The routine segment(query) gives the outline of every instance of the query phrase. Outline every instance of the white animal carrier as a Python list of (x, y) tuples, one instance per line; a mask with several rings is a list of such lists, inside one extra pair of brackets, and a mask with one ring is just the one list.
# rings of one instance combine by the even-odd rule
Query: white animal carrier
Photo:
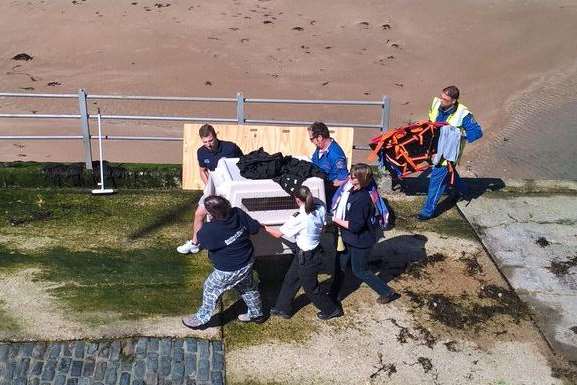
[[(264, 225), (279, 226), (286, 222), (290, 216), (298, 210), (295, 200), (281, 188), (279, 184), (270, 179), (255, 180), (242, 177), (237, 166), (238, 158), (223, 158), (219, 160), (217, 168), (211, 174), (209, 180), (211, 189), (215, 194), (220, 195), (228, 199), (233, 207), (239, 207), (256, 220)], [(262, 231), (253, 239), (255, 246), (256, 255), (266, 255), (282, 253), (289, 251), (287, 246)], [(316, 176), (308, 179), (302, 184), (309, 187), (313, 196), (326, 203), (325, 196), (324, 181)], [(305, 160), (309, 159), (302, 157), (297, 157)]]

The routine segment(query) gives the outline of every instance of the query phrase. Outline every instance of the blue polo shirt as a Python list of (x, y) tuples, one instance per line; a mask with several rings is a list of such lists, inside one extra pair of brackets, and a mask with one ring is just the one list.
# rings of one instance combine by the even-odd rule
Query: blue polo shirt
[(330, 181), (346, 179), (348, 175), (347, 160), (344, 152), (338, 143), (333, 139), (327, 150), (321, 157), (320, 154), (319, 148), (316, 149), (312, 155), (312, 163), (318, 166), (327, 176)]
[(214, 151), (208, 150), (205, 146), (201, 146), (197, 151), (197, 157), (199, 164), (200, 168), (205, 168), (211, 171), (214, 171), (218, 163), (221, 158), (233, 158), (240, 157), (243, 155), (242, 151), (235, 143), (226, 141), (219, 141), (218, 146)]

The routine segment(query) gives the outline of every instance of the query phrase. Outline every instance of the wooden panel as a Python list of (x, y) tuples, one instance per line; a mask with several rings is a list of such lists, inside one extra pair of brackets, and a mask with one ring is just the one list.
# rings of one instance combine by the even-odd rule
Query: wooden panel
[[(219, 139), (234, 142), (242, 149), (245, 154), (261, 147), (269, 153), (281, 152), (285, 155), (301, 155), (310, 157), (316, 147), (310, 142), (306, 127), (236, 125), (224, 125), (214, 125)], [(202, 145), (198, 132), (201, 124), (184, 124), (183, 161), (183, 176), (182, 187), (187, 190), (200, 189), (204, 187), (200, 178), (197, 156), (197, 149)], [(351, 164), (353, 137), (353, 129), (348, 127), (344, 128), (340, 127), (335, 129), (330, 129), (331, 135), (342, 147), (348, 159), (349, 169)]]

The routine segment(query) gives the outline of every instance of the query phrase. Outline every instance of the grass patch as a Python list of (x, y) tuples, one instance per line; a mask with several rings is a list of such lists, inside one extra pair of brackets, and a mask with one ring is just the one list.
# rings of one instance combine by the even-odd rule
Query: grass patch
[(111, 196), (92, 196), (85, 191), (56, 189), (9, 189), (0, 190), (0, 237), (4, 236), (5, 242), (17, 249), (31, 251), (41, 249), (45, 244), (49, 247), (60, 247), (72, 250), (84, 250), (103, 246), (128, 249), (161, 244), (177, 244), (189, 234), (192, 213), (199, 196), (198, 192), (139, 190), (123, 191)]
[[(185, 313), (198, 306), (201, 300), (202, 284), (211, 269), (211, 264), (204, 255), (191, 257), (176, 254), (172, 248), (150, 248), (126, 251), (115, 249), (106, 249), (78, 252), (74, 252), (60, 248), (50, 249), (40, 253), (29, 255), (6, 250), (3, 246), (0, 250), (0, 255), (7, 256), (0, 259), (0, 273), (27, 267), (36, 267), (42, 271), (36, 276), (38, 280), (61, 283), (50, 292), (60, 300), (73, 312), (85, 315), (91, 313), (114, 313), (119, 318), (124, 320), (145, 318), (151, 316), (171, 316)], [(96, 323), (99, 319), (98, 314), (94, 314)]]
[(473, 230), (466, 220), (462, 218), (456, 207), (451, 208), (440, 215), (427, 221), (422, 222), (417, 220), (416, 216), (422, 207), (424, 200), (422, 196), (409, 199), (389, 199), (389, 202), (393, 209), (396, 217), (395, 228), (418, 233), (427, 232), (433, 232), (438, 234), (467, 239), (476, 239), (475, 234)]
[(20, 331), (20, 327), (16, 320), (12, 317), (10, 315), (5, 309), (4, 307), (4, 303), (1, 299), (0, 302), (0, 324), (2, 329), (12, 333)]
[[(123, 191), (111, 196), (93, 196), (77, 189), (17, 189), (9, 188), (0, 190), (0, 274), (9, 274), (25, 268), (38, 268), (37, 280), (57, 283), (49, 292), (80, 318), (89, 318), (89, 322), (103, 323), (110, 319), (132, 320), (155, 316), (173, 316), (190, 312), (198, 306), (201, 300), (202, 283), (213, 267), (204, 253), (196, 256), (181, 256), (174, 248), (189, 236), (193, 210), (200, 194), (175, 190), (169, 191), (141, 190)], [(0, 327), (7, 329), (4, 322), (0, 312)]]

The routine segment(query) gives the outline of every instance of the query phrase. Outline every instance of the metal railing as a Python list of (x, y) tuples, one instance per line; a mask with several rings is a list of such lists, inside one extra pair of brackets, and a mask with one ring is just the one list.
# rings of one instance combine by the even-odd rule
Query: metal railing
[[(52, 114), (0, 113), (0, 118), (29, 119), (73, 119), (80, 120), (80, 135), (54, 135), (32, 136), (5, 135), (0, 136), (0, 140), (81, 140), (83, 145), (85, 167), (92, 170), (92, 159), (91, 140), (99, 139), (99, 136), (91, 135), (89, 122), (96, 119), (97, 115), (91, 115), (88, 110), (88, 100), (157, 101), (187, 102), (202, 103), (236, 103), (236, 118), (174, 116), (132, 115), (101, 115), (101, 120), (145, 121), (213, 122), (218, 123), (293, 125), (309, 125), (313, 121), (274, 120), (260, 119), (247, 119), (245, 112), (245, 106), (251, 104), (296, 104), (319, 105), (360, 106), (375, 106), (381, 108), (381, 124), (369, 124), (326, 122), (329, 127), (377, 128), (383, 131), (389, 129), (390, 105), (390, 98), (385, 96), (379, 101), (329, 100), (273, 99), (246, 98), (240, 92), (233, 98), (187, 97), (139, 96), (109, 95), (90, 95), (81, 88), (77, 94), (7, 93), (0, 93), (0, 97), (8, 98), (59, 99), (78, 99), (79, 113), (75, 114)], [(151, 136), (123, 136), (103, 135), (102, 139), (111, 140), (179, 141), (183, 141), (183, 137)]]

